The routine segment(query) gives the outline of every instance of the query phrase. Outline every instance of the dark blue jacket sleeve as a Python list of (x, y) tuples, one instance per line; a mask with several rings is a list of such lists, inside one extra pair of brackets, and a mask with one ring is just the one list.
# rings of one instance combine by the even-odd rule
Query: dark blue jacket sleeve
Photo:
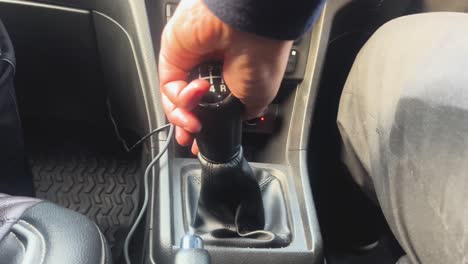
[(205, 0), (206, 5), (214, 14), (226, 23), (239, 30), (275, 39), (290, 40), (295, 39), (307, 31), (317, 19), (320, 13), (325, 0)]

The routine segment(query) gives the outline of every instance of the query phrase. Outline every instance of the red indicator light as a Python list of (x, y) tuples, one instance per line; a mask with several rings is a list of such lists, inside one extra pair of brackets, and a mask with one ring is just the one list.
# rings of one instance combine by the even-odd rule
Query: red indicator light
[(262, 116), (261, 118), (260, 116), (260, 121), (264, 121), (265, 119), (266, 118)]

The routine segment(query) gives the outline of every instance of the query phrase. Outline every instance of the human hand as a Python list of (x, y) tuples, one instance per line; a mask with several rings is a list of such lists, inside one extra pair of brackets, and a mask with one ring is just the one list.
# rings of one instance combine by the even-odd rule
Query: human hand
[[(192, 111), (209, 88), (209, 83), (204, 80), (197, 80), (187, 83), (188, 74), (193, 68), (209, 59), (218, 59), (224, 61), (223, 70), (223, 77), (232, 94), (245, 104), (245, 119), (257, 117), (269, 105), (276, 95), (283, 77), (289, 54), (292, 45), (292, 41), (275, 40), (236, 30), (223, 22), (213, 14), (205, 5), (202, 0), (182, 0), (163, 32), (161, 42), (161, 50), (159, 56), (159, 75), (163, 107), (168, 120), (176, 126), (176, 141), (183, 146), (187, 146), (193, 143), (193, 135), (201, 130), (201, 123)], [(192, 146), (192, 152), (197, 155), (198, 149), (195, 142)]]

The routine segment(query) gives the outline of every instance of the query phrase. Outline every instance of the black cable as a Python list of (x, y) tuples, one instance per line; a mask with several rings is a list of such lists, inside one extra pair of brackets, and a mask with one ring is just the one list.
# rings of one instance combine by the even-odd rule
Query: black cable
[(153, 167), (167, 150), (172, 140), (174, 132), (174, 126), (169, 124), (156, 129), (149, 134), (144, 137), (131, 147), (130, 150), (137, 145), (155, 133), (159, 132), (168, 127), (169, 127), (169, 130), (166, 142), (165, 143), (158, 154), (149, 164), (146, 168), (144, 175), (144, 199), (143, 204), (137, 217), (125, 240), (124, 247), (124, 254), (125, 260), (127, 264), (131, 264), (129, 253), (129, 245), (133, 235), (141, 220), (143, 216), (146, 211), (149, 199), (149, 185), (148, 180), (151, 170)]
[(165, 129), (172, 125), (170, 124), (166, 124), (168, 125), (165, 125), (156, 129), (155, 129), (143, 137), (129, 148), (126, 144), (127, 143), (124, 143), (124, 147), (128, 153), (129, 152), (132, 151), (135, 147), (142, 143), (147, 139), (153, 135), (159, 132), (164, 129)]
[(111, 104), (109, 96), (106, 101), (109, 117), (111, 121), (114, 128), (114, 131), (118, 139), (122, 144), (123, 148), (128, 152), (132, 151), (135, 147), (142, 143), (147, 139), (153, 135), (170, 126), (172, 124), (168, 124), (161, 127), (155, 129), (149, 133), (147, 134), (134, 144), (130, 147), (128, 147), (127, 143), (120, 134), (117, 124), (117, 123), (112, 114), (112, 109)]

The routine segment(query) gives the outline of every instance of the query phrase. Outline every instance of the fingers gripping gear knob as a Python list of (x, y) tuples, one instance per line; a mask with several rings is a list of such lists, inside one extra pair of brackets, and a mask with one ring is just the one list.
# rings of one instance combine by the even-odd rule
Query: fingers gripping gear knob
[(222, 63), (214, 61), (206, 63), (200, 65), (191, 72), (189, 76), (189, 80), (204, 79), (210, 83), (210, 89), (208, 93), (203, 97), (200, 104), (203, 106), (211, 105), (215, 105), (222, 102), (224, 100), (230, 95), (230, 91), (225, 82), (222, 75)]
[(191, 72), (189, 76), (189, 81), (197, 79), (204, 79), (210, 83), (210, 88), (201, 101), (195, 111), (195, 113), (200, 120), (202, 125), (202, 130), (196, 135), (196, 139), (200, 153), (203, 157), (215, 163), (221, 163), (229, 161), (240, 151), (243, 107), (242, 103), (235, 97), (231, 93), (222, 76), (222, 62), (209, 62), (200, 65)]

